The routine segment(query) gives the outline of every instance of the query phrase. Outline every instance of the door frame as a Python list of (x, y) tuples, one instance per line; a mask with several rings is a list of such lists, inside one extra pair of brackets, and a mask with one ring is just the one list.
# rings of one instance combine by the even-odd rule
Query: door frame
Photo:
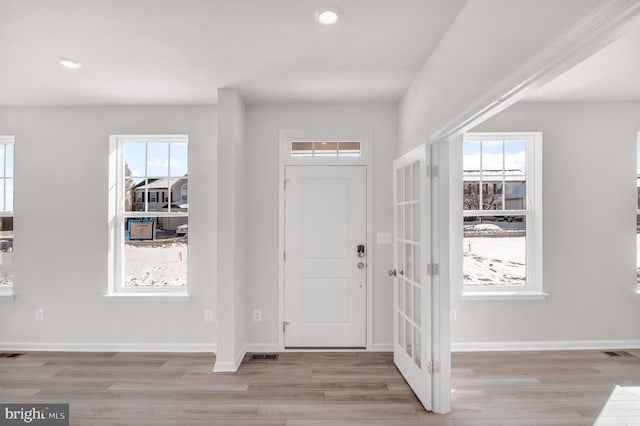
[[(374, 262), (373, 249), (373, 222), (372, 218), (373, 194), (372, 130), (362, 129), (281, 129), (279, 137), (279, 186), (278, 263), (278, 347), (280, 352), (286, 352), (284, 340), (284, 333), (282, 325), (285, 319), (285, 263), (283, 254), (285, 247), (285, 194), (284, 183), (286, 166), (364, 166), (366, 171), (366, 227), (367, 249), (366, 294), (366, 351), (371, 351), (373, 347), (373, 266)], [(290, 157), (291, 141), (360, 141), (361, 156), (352, 158)], [(336, 352), (353, 350), (331, 349)], [(309, 349), (305, 351), (315, 351), (317, 349)], [(304, 351), (296, 348), (296, 352)]]

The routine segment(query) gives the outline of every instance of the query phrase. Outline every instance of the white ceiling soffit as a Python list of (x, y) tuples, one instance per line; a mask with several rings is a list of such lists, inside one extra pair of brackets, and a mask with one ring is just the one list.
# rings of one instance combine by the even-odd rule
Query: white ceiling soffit
[[(217, 102), (217, 87), (235, 87), (248, 102), (295, 102), (318, 101), (346, 102), (369, 101), (395, 101), (402, 95), (464, 5), (465, 0), (341, 0), (329, 2), (342, 12), (336, 26), (324, 27), (315, 22), (315, 11), (328, 5), (324, 0), (18, 0), (0, 0), (0, 32), (2, 63), (0, 70), (0, 105), (114, 105), (211, 104)], [(84, 65), (78, 70), (61, 68), (58, 57), (75, 59)]]
[(527, 96), (523, 101), (538, 102), (567, 102), (571, 101), (584, 102), (613, 101), (640, 101), (640, 25), (636, 24), (631, 31), (566, 72)]

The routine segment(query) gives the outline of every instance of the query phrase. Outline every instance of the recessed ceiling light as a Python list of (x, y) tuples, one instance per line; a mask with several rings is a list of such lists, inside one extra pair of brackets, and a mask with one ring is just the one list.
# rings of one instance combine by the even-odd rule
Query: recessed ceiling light
[(82, 67), (82, 63), (72, 59), (63, 57), (59, 57), (58, 59), (60, 65), (66, 68), (73, 69), (78, 69)]
[(315, 15), (318, 22), (323, 25), (330, 26), (336, 24), (339, 18), (339, 9), (332, 7), (330, 8), (326, 8), (316, 11)]

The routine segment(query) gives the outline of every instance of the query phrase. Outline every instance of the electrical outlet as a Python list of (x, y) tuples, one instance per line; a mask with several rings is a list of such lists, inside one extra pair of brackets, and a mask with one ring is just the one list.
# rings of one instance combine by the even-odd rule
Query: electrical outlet
[(456, 321), (457, 317), (457, 311), (455, 309), (451, 309), (450, 312), (450, 320), (452, 321)]
[(38, 321), (43, 321), (44, 319), (44, 309), (40, 308), (36, 308), (35, 311), (35, 320)]
[(214, 311), (211, 309), (205, 309), (204, 312), (204, 321), (207, 322), (211, 322), (213, 321)]
[(262, 310), (258, 309), (257, 309), (253, 311), (253, 321), (256, 322), (261, 322), (262, 320)]

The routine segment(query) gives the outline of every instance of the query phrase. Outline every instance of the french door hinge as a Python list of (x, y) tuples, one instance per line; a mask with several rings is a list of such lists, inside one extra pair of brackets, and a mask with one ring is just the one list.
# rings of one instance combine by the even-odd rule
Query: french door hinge
[(429, 374), (432, 374), (440, 372), (440, 362), (438, 361), (429, 361), (427, 365), (427, 370)]
[(439, 167), (436, 165), (428, 165), (427, 168), (427, 176), (432, 179), (437, 178), (439, 174)]
[(287, 183), (291, 180), (289, 179), (284, 179), (283, 185), (283, 189), (286, 190), (287, 188)]
[(290, 322), (284, 321), (283, 322), (282, 326), (283, 332), (284, 334), (286, 331), (286, 326), (290, 324)]
[(430, 276), (434, 276), (439, 274), (439, 264), (437, 263), (429, 263), (427, 266), (427, 274)]
[(286, 251), (283, 251), (283, 261), (286, 261)]

